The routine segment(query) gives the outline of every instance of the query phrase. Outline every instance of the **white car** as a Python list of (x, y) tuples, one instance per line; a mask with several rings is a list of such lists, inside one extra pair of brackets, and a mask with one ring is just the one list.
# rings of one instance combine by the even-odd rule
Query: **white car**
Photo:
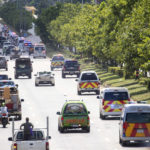
[(54, 74), (51, 73), (53, 72), (43, 71), (43, 72), (39, 72), (36, 74), (34, 75), (36, 76), (35, 81), (35, 86), (39, 86), (41, 84), (51, 84), (53, 87), (55, 84)]

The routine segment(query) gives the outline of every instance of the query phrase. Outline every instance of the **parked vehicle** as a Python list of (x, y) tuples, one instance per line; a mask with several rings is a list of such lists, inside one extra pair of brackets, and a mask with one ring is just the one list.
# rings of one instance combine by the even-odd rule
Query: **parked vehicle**
[(5, 69), (7, 71), (8, 70), (8, 66), (7, 61), (9, 60), (6, 60), (6, 58), (2, 56), (0, 58), (0, 69)]
[(65, 78), (67, 74), (68, 75), (77, 75), (78, 78), (80, 75), (80, 63), (79, 65), (78, 61), (74, 60), (65, 60), (62, 70), (62, 78)]
[(109, 116), (120, 116), (122, 111), (122, 107), (123, 108), (125, 104), (134, 103), (134, 102), (135, 101), (131, 100), (130, 95), (127, 88), (121, 87), (112, 87), (108, 88), (103, 88), (100, 94), (101, 95), (97, 97), (100, 99), (100, 118), (103, 119), (104, 119)]
[(119, 125), (119, 141), (122, 146), (127, 146), (125, 145), (130, 144), (131, 141), (137, 143), (146, 142), (150, 142), (150, 104), (127, 104), (123, 109)]
[(57, 54), (59, 55), (55, 55), (52, 57), (51, 64), (51, 71), (52, 71), (56, 68), (62, 68), (64, 63), (64, 59), (65, 60), (63, 55), (61, 54)]
[(18, 79), (18, 77), (23, 76), (28, 76), (29, 79), (31, 79), (32, 75), (32, 63), (30, 59), (31, 58), (19, 58), (15, 60), (15, 68), (14, 66), (15, 70), (15, 74), (14, 72), (15, 76), (15, 79)]
[(35, 74), (36, 78), (35, 79), (35, 86), (38, 86), (42, 84), (51, 84), (53, 87), (55, 84), (54, 74), (51, 73), (53, 72), (44, 71), (42, 72), (37, 72), (39, 73)]
[(95, 92), (98, 96), (100, 93), (100, 81), (95, 71), (83, 71), (80, 76), (78, 80), (77, 78), (76, 80), (78, 83), (77, 87), (77, 91), (78, 95), (80, 95), (84, 92)]
[(90, 113), (87, 109), (83, 101), (79, 101), (75, 100), (77, 101), (67, 101), (63, 106), (61, 112), (57, 112), (57, 115), (59, 115), (58, 122), (58, 130), (62, 133), (63, 133), (65, 129), (69, 129), (80, 128), (87, 131), (88, 132), (90, 132), (90, 122), (89, 113)]
[(24, 140), (24, 137), (23, 130), (15, 130), (14, 122), (13, 121), (12, 132), (13, 133), (12, 137), (8, 138), (9, 141), (12, 141), (11, 148), (11, 150), (47, 150), (51, 149), (49, 148), (50, 144), (49, 146), (49, 142), (48, 140), (52, 138), (49, 135), (49, 121), (47, 121), (47, 128), (45, 128), (47, 131), (47, 135), (45, 136), (44, 128), (40, 129), (40, 128), (33, 129), (31, 139), (29, 140)]
[(33, 58), (41, 57), (46, 58), (46, 48), (44, 44), (40, 43), (36, 44), (34, 46)]

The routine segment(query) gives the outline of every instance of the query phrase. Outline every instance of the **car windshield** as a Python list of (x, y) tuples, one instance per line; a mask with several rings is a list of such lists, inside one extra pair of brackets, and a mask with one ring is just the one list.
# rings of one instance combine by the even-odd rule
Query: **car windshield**
[(8, 76), (6, 75), (0, 75), (0, 80), (8, 80)]
[(0, 87), (5, 86), (9, 85), (7, 86), (11, 85), (14, 85), (14, 82), (12, 81), (3, 81), (1, 82), (0, 83)]
[(35, 47), (35, 51), (44, 51), (45, 49), (45, 47)]
[(24, 40), (19, 40), (19, 43), (24, 43)]
[(71, 104), (67, 104), (64, 111), (64, 115), (74, 115), (87, 114), (87, 113), (86, 109), (84, 105), (79, 103), (69, 103)]
[(129, 123), (150, 123), (150, 113), (127, 113), (126, 117), (126, 121)]
[[(44, 139), (43, 135), (41, 131), (34, 131), (33, 130), (32, 135), (30, 140), (44, 140)], [(23, 136), (23, 132), (18, 132), (17, 137), (17, 141), (22, 141), (24, 139)]]
[(83, 74), (82, 75), (81, 80), (86, 80), (84, 81), (91, 80), (98, 80), (98, 79), (95, 73), (85, 73)]
[(52, 61), (58, 60), (63, 61), (64, 61), (64, 57), (62, 56), (54, 56), (52, 59)]
[(39, 75), (50, 75), (52, 73), (50, 72), (39, 72)]
[(128, 94), (128, 92), (106, 92), (104, 96), (104, 100), (107, 100), (111, 101), (112, 99), (112, 101), (117, 100), (128, 100), (129, 99)]
[(65, 65), (69, 67), (78, 66), (78, 62), (76, 61), (66, 61)]

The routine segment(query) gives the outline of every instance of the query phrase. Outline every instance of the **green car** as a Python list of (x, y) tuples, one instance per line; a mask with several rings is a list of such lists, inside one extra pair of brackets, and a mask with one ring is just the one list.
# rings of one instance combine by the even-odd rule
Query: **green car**
[(57, 112), (57, 115), (59, 115), (58, 124), (58, 130), (62, 133), (63, 133), (65, 129), (69, 129), (80, 128), (83, 130), (87, 130), (85, 131), (90, 132), (90, 122), (89, 113), (90, 113), (87, 109), (84, 103), (82, 102), (84, 101), (67, 101), (64, 105), (61, 112)]

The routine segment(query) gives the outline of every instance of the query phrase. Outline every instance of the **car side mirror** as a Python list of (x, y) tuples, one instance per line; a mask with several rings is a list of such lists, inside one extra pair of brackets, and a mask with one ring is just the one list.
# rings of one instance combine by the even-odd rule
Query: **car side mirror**
[(12, 67), (15, 69), (17, 67)]
[(79, 79), (75, 79), (75, 81), (79, 81)]
[(9, 136), (8, 141), (12, 141), (12, 137), (10, 137)]
[(97, 96), (97, 99), (100, 99), (100, 96)]
[(21, 99), (21, 102), (24, 102), (24, 99)]
[(30, 62), (33, 63), (33, 61)]
[(8, 79), (11, 80), (11, 78)]
[(90, 114), (90, 111), (88, 111), (88, 114)]
[(54, 76), (55, 76), (55, 74), (51, 74)]
[(14, 85), (18, 88), (19, 85), (18, 84)]
[(60, 115), (60, 112), (55, 113), (58, 115)]
[(99, 80), (100, 81), (101, 81), (100, 77)]
[(48, 139), (51, 139), (51, 136), (48, 136)]
[(37, 76), (37, 74), (34, 74), (34, 76)]

